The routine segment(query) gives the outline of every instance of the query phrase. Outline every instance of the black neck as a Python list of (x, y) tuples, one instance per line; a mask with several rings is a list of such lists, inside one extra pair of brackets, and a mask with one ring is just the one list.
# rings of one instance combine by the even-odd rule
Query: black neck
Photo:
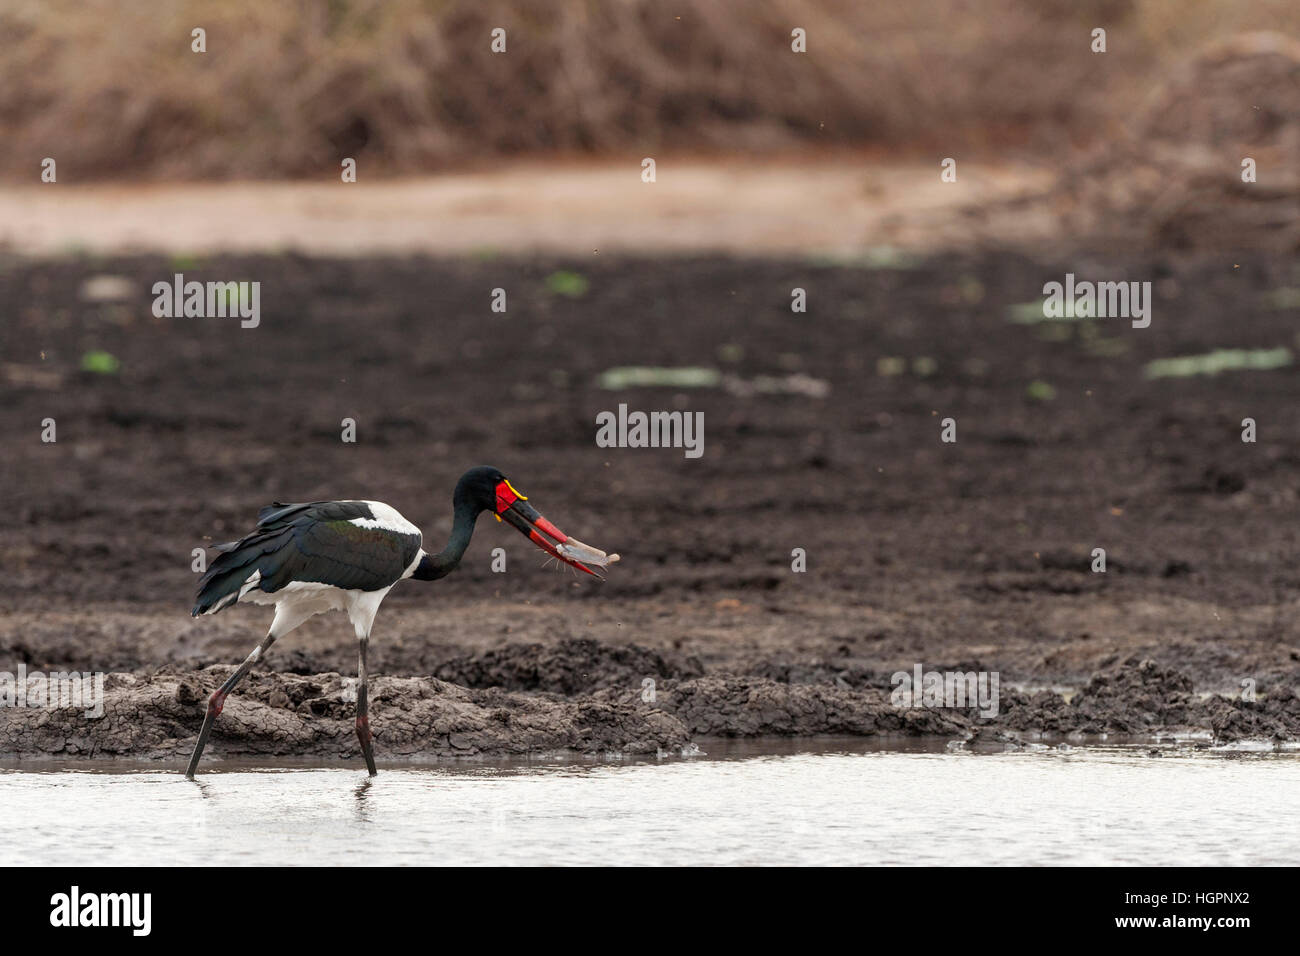
[(432, 555), (426, 554), (417, 567), (412, 576), (420, 580), (435, 580), (445, 576), (455, 569), (461, 560), (470, 542), (479, 511), (464, 501), (456, 503), (454, 510), (454, 522), (447, 544), (439, 553)]

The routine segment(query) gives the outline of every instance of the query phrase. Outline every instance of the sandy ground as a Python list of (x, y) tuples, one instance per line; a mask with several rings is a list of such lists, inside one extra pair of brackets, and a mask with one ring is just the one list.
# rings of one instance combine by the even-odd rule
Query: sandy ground
[[(287, 256), (0, 258), (3, 479), (11, 499), (0, 533), (0, 670), (107, 670), (107, 715), (87, 721), (71, 710), (0, 708), (0, 754), (181, 756), (197, 733), (205, 696), (253, 646), (270, 619), (267, 609), (241, 606), (191, 622), (192, 548), (238, 536), (270, 500), (371, 497), (395, 504), (437, 547), (449, 529), (449, 489), (468, 465), (496, 463), (563, 529), (625, 557), (603, 585), (554, 572), (520, 536), (484, 518), (462, 569), (441, 583), (404, 582), (384, 604), (372, 640), (372, 719), (380, 756), (580, 751), (672, 752), (699, 735), (932, 733), (950, 738), (1193, 731), (1218, 738), (1300, 739), (1300, 642), (1296, 634), (1294, 372), (1286, 369), (1157, 380), (1143, 375), (1150, 360), (1217, 349), (1295, 347), (1295, 313), (1275, 293), (1298, 283), (1292, 259), (1251, 254), (1234, 261), (1081, 261), (1040, 252), (878, 259), (568, 256), (328, 259)], [(348, 688), (356, 651), (345, 620), (317, 618), (277, 644), (218, 721), (212, 754), (354, 754)], [(1067, 270), (1154, 279), (1157, 291), (1150, 329), (1119, 322), (1024, 324), (1022, 305)], [(195, 278), (263, 281), (262, 324), (253, 330), (224, 319), (154, 319), (148, 288), (178, 268)], [(598, 449), (594, 416), (623, 402), (635, 409), (681, 408), (705, 413), (705, 456), (692, 461), (678, 449)], [(1000, 716), (889, 705), (892, 673), (925, 669), (998, 671), (1003, 685)], [(628, 364), (716, 368), (708, 386), (610, 390), (601, 373)], [(95, 349), (121, 362), (111, 375), (81, 368)], [(506, 315), (488, 311), (493, 287), (510, 290)], [(790, 312), (792, 287), (809, 290), (809, 313)], [(586, 290), (550, 281), (559, 269), (581, 273)], [(1240, 421), (1257, 420), (1260, 442), (1242, 444)], [(957, 420), (958, 443), (939, 441), (942, 418)], [(358, 442), (340, 442), (342, 418), (358, 421)], [(490, 570), (494, 547), (508, 552), (507, 574)], [(1094, 547), (1108, 553), (1106, 574), (1089, 570)], [(44, 418), (57, 419), (57, 443), (40, 441)], [(807, 550), (808, 571), (791, 570), (791, 549)]]
[[(0, 246), (20, 254), (57, 255), (73, 252), (162, 251), (175, 254), (297, 252), (316, 255), (551, 253), (705, 253), (782, 254), (851, 250), (876, 245), (930, 248), (972, 240), (975, 223), (961, 210), (1039, 192), (1051, 179), (1050, 173), (1032, 166), (960, 164), (957, 183), (940, 182), (940, 156), (931, 163), (887, 161), (864, 155), (859, 161), (840, 158), (819, 162), (693, 162), (659, 165), (655, 183), (641, 182), (640, 156), (620, 165), (508, 166), (481, 173), (453, 173), (435, 178), (369, 183), (362, 174), (357, 183), (285, 183), (117, 187), (59, 184), (0, 189)], [(1008, 238), (1028, 242), (1050, 230), (1049, 221), (1022, 213)]]

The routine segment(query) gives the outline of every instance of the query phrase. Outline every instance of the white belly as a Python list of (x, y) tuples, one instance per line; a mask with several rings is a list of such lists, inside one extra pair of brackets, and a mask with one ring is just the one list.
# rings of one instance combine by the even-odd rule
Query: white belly
[(347, 612), (358, 637), (368, 636), (378, 609), (391, 587), (373, 591), (346, 589), (315, 582), (291, 582), (277, 592), (269, 593), (256, 588), (258, 576), (255, 572), (241, 588), (240, 599), (259, 604), (276, 606), (276, 614), (271, 630), (279, 638), (311, 617), (333, 610), (342, 610)]

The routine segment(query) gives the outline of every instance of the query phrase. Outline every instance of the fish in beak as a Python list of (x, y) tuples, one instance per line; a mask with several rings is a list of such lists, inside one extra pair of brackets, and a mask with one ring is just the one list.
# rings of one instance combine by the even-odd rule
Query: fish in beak
[(603, 580), (603, 575), (593, 568), (603, 569), (619, 560), (619, 554), (608, 554), (566, 535), (528, 503), (526, 497), (518, 493), (504, 478), (496, 487), (496, 518), (508, 522), (544, 551), (563, 563)]

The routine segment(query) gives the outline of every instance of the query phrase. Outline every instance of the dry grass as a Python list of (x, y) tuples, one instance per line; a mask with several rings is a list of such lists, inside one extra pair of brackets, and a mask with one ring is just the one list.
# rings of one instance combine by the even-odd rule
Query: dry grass
[[(1295, 29), (1300, 14), (1290, 0), (1121, 3), (1117, 0), (912, 0), (906, 3), (869, 3), (862, 0), (466, 0), (225, 0), (111, 0), (9, 0), (0, 11), (0, 115), (5, 141), (0, 171), (15, 179), (35, 178), (41, 156), (57, 157), (61, 180), (336, 176), (341, 156), (357, 156), (367, 175), (419, 172), (514, 155), (747, 153), (868, 145), (949, 153), (1023, 145), (1077, 145), (1104, 134), (1129, 94), (1150, 84), (1169, 57), (1241, 29)], [(1110, 53), (1097, 57), (1088, 50), (1088, 32), (1098, 24), (1108, 29)], [(489, 51), (489, 32), (498, 25), (509, 31), (506, 55)], [(809, 53), (790, 52), (790, 29), (807, 29)], [(206, 28), (208, 53), (190, 52), (190, 30)]]

